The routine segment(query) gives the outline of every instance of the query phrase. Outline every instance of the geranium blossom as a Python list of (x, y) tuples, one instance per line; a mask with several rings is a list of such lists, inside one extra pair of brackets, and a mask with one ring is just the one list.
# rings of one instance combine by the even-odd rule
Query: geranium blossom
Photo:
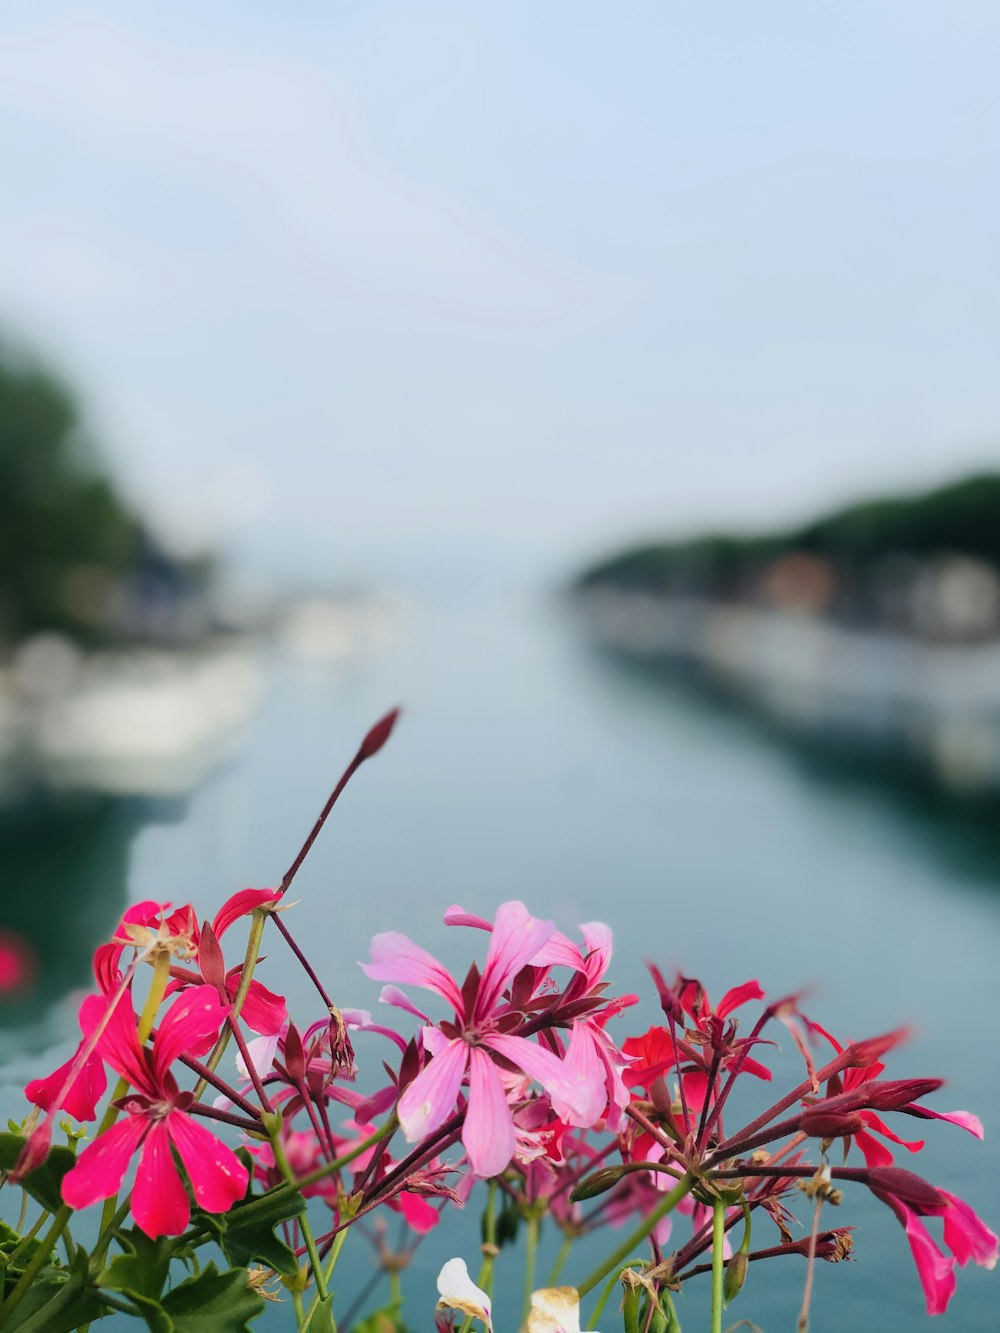
[(496, 1175), (510, 1162), (515, 1146), (515, 1128), (496, 1058), (539, 1082), (550, 1095), (560, 1117), (583, 1128), (593, 1123), (605, 1108), (606, 1094), (589, 1079), (589, 1070), (560, 1059), (553, 1051), (509, 1030), (521, 1016), (514, 1005), (500, 1005), (501, 996), (514, 977), (527, 966), (554, 932), (553, 923), (534, 919), (519, 901), (500, 905), (481, 977), (474, 969), (461, 989), (440, 962), (405, 936), (394, 932), (377, 935), (371, 943), (371, 962), (360, 966), (370, 978), (394, 983), (415, 984), (442, 996), (454, 1008), (454, 1021), (424, 1029), (424, 1045), (433, 1056), (400, 1096), (397, 1116), (409, 1142), (420, 1141), (442, 1125), (454, 1109), (462, 1083), (468, 1078), (468, 1108), (461, 1136), (473, 1171), (482, 1178)]
[[(225, 1212), (246, 1192), (247, 1170), (231, 1150), (189, 1115), (190, 1094), (180, 1091), (170, 1071), (171, 1063), (184, 1051), (202, 1055), (214, 1042), (227, 1012), (212, 987), (195, 987), (184, 992), (163, 1015), (152, 1050), (141, 1046), (130, 1000), (118, 1006), (97, 1044), (97, 1053), (137, 1090), (124, 1102), (126, 1115), (89, 1145), (63, 1180), (63, 1199), (73, 1208), (83, 1208), (118, 1191), (132, 1155), (141, 1153), (130, 1205), (137, 1225), (150, 1237), (181, 1234), (189, 1224), (189, 1199), (172, 1154), (176, 1151), (186, 1170), (197, 1204), (211, 1212)], [(86, 1033), (97, 1028), (107, 1003), (92, 996), (80, 1015)]]

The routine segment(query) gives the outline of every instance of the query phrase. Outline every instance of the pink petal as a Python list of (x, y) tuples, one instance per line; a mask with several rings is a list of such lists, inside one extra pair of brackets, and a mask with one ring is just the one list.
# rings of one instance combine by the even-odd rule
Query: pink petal
[(892, 1165), (894, 1159), (890, 1150), (877, 1139), (866, 1131), (860, 1131), (854, 1135), (854, 1141), (864, 1157), (867, 1168), (880, 1167)]
[(935, 1111), (922, 1105), (912, 1104), (905, 1108), (905, 1113), (922, 1118), (946, 1121), (964, 1129), (982, 1141), (984, 1137), (984, 1131), (982, 1121), (975, 1114), (961, 1110), (948, 1113)]
[(499, 1073), (486, 1052), (478, 1048), (471, 1048), (469, 1102), (462, 1138), (473, 1174), (485, 1180), (501, 1173), (510, 1164), (516, 1144), (513, 1119)]
[(85, 1039), (90, 1039), (104, 1022), (104, 1026), (95, 1048), (97, 1054), (138, 1090), (155, 1099), (160, 1093), (138, 1040), (137, 1021), (132, 1005), (131, 992), (119, 996), (116, 1005), (106, 996), (88, 996), (81, 1005), (79, 1020)]
[[(606, 1113), (608, 1102), (608, 1071), (593, 1033), (589, 1026), (579, 1021), (574, 1021), (563, 1065), (576, 1081), (581, 1090), (586, 1090), (590, 1095), (586, 1105), (575, 1113), (573, 1107), (566, 1105), (556, 1095), (552, 1099), (553, 1108), (560, 1119), (576, 1127), (587, 1128)], [(625, 1093), (626, 1105), (629, 1098)]]
[(716, 1009), (716, 1016), (723, 1019), (734, 1009), (751, 1000), (764, 998), (764, 993), (757, 980), (752, 980), (729, 990), (723, 997)]
[(130, 1160), (142, 1141), (148, 1127), (148, 1120), (143, 1116), (130, 1114), (100, 1135), (82, 1151), (76, 1163), (63, 1179), (62, 1192), (64, 1201), (75, 1210), (86, 1207), (98, 1200), (108, 1198), (119, 1189)]
[(196, 1202), (209, 1213), (223, 1213), (244, 1196), (248, 1181), (248, 1172), (233, 1151), (189, 1115), (175, 1110), (168, 1115), (166, 1122), (170, 1139), (180, 1156), (191, 1183)]
[(565, 966), (577, 971), (584, 971), (584, 960), (581, 950), (561, 932), (555, 931), (530, 960), (532, 965), (540, 967)]
[(951, 1206), (943, 1212), (945, 1243), (962, 1267), (972, 1261), (988, 1269), (994, 1269), (998, 1260), (998, 1238), (966, 1202), (944, 1190)]
[(103, 1061), (95, 1052), (83, 1061), (66, 1091), (66, 1083), (82, 1048), (82, 1043), (72, 1058), (46, 1078), (33, 1080), (26, 1085), (25, 1094), (28, 1100), (47, 1111), (62, 1109), (76, 1120), (93, 1120), (96, 1116), (96, 1108), (107, 1087), (107, 1078)]
[(434, 1228), (441, 1219), (438, 1210), (431, 1205), (427, 1199), (410, 1191), (403, 1191), (398, 1197), (400, 1209), (408, 1224), (414, 1231), (421, 1235), (426, 1234)]
[(241, 917), (250, 914), (255, 908), (266, 902), (276, 902), (282, 897), (279, 889), (246, 889), (235, 894), (222, 906), (213, 921), (213, 931), (218, 939)]
[(944, 1313), (955, 1289), (954, 1260), (943, 1255), (917, 1216), (906, 1208), (905, 1229), (923, 1290), (928, 1314), (933, 1315)]
[(586, 945), (587, 955), (585, 962), (585, 970), (590, 986), (596, 985), (604, 976), (610, 964), (613, 950), (613, 937), (611, 929), (605, 923), (594, 922), (581, 925), (580, 929)]
[(908, 1149), (911, 1153), (919, 1151), (925, 1146), (924, 1141), (907, 1141), (898, 1136), (873, 1112), (869, 1110), (859, 1112), (861, 1118), (870, 1128), (895, 1143)]
[(370, 979), (406, 984), (413, 984), (432, 991), (448, 1001), (460, 1017), (464, 1018), (464, 1005), (459, 987), (439, 961), (403, 934), (396, 932), (385, 932), (376, 935), (370, 944), (371, 963), (358, 965)]
[(514, 975), (534, 957), (554, 933), (554, 923), (539, 920), (531, 916), (521, 902), (512, 901), (500, 905), (498, 911), (488, 950), (476, 1003), (476, 1016), (486, 1016), (491, 1012), (498, 998)]
[(467, 912), (461, 907), (457, 905), (452, 905), (444, 912), (443, 923), (450, 926), (464, 926), (476, 928), (492, 933), (493, 927), (492, 923), (480, 916)]
[[(278, 1032), (288, 1020), (285, 998), (272, 992), (258, 980), (252, 979), (241, 1010), (241, 1017), (248, 1027), (261, 1035), (269, 1036)], [(236, 968), (226, 979), (226, 989), (231, 998), (235, 1000), (239, 985), (241, 968)]]
[(483, 1038), (483, 1045), (495, 1051), (542, 1086), (562, 1109), (557, 1113), (576, 1127), (588, 1127), (601, 1114), (606, 1103), (603, 1083), (597, 1087), (584, 1083), (581, 1072), (572, 1068), (550, 1051), (522, 1037), (499, 1034), (491, 1034)]
[(157, 1076), (162, 1081), (174, 1060), (181, 1054), (203, 1054), (215, 1043), (229, 1007), (222, 1004), (214, 987), (204, 985), (187, 988), (161, 1018), (153, 1050), (153, 1061)]
[(379, 1003), (397, 1007), (420, 1019), (425, 1023), (431, 1023), (430, 1018), (417, 1007), (404, 992), (394, 985), (387, 985), (382, 988), (379, 997)]
[(190, 1215), (189, 1201), (173, 1158), (166, 1120), (159, 1120), (153, 1124), (145, 1140), (132, 1195), (132, 1212), (135, 1222), (146, 1235), (153, 1239), (163, 1235), (180, 1235), (186, 1230)]
[(450, 1042), (442, 1052), (435, 1056), (406, 1088), (399, 1100), (398, 1117), (406, 1139), (410, 1142), (419, 1141), (439, 1127), (455, 1109), (458, 1094), (467, 1066), (469, 1048), (465, 1042), (457, 1039)]

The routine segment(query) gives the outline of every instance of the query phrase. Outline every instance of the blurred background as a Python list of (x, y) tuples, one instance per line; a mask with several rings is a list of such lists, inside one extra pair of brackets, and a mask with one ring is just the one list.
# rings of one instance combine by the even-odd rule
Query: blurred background
[[(812, 1014), (847, 1039), (913, 1023), (895, 1072), (949, 1077), (941, 1102), (983, 1114), (984, 1145), (931, 1126), (921, 1168), (997, 1220), (1000, 972), (1000, 264), (999, 10), (991, 4), (883, 0), (826, 11), (799, 5), (353, 3), (14, 3), (0, 18), (0, 1089), (5, 1114), (23, 1116), (23, 1081), (66, 1057), (92, 951), (131, 899), (193, 900), (205, 914), (236, 888), (276, 883), (368, 724), (397, 702), (406, 714), (389, 748), (357, 780), (298, 878), (300, 926), (342, 1003), (374, 1007), (378, 989), (356, 970), (371, 934), (392, 924), (463, 967), (468, 944), (438, 924), (450, 902), (490, 915), (509, 896), (561, 925), (606, 918), (617, 932), (616, 984), (647, 995), (634, 1023), (654, 1020), (643, 960), (702, 976), (712, 993), (756, 975), (770, 993), (813, 985)], [(820, 1273), (817, 1324), (866, 1332), (926, 1320), (902, 1231), (877, 1202), (849, 1200), (857, 1263)], [(745, 1311), (766, 1328), (788, 1325), (804, 1276), (793, 1262), (746, 1286)], [(469, 1239), (460, 1227), (418, 1251), (407, 1314), (426, 1324), (437, 1265)], [(978, 1269), (960, 1280), (951, 1327), (996, 1329), (996, 1290)], [(266, 977), (309, 1021), (311, 996), (277, 948)]]

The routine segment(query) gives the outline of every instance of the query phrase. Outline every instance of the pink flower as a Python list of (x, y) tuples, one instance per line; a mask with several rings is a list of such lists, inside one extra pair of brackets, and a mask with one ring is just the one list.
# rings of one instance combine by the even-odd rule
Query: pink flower
[(533, 960), (555, 931), (552, 923), (534, 919), (519, 901), (500, 905), (481, 977), (474, 968), (462, 989), (436, 958), (396, 931), (378, 935), (372, 940), (371, 963), (361, 965), (366, 975), (377, 980), (422, 986), (446, 999), (455, 1012), (454, 1022), (424, 1029), (425, 1047), (434, 1054), (401, 1095), (397, 1111), (406, 1139), (419, 1142), (442, 1125), (454, 1109), (462, 1083), (468, 1078), (468, 1107), (461, 1137), (474, 1173), (484, 1179), (497, 1174), (509, 1164), (515, 1149), (514, 1123), (497, 1060), (536, 1080), (548, 1091), (563, 1118), (581, 1126), (592, 1124), (606, 1104), (605, 1090), (587, 1084), (579, 1070), (574, 1070), (551, 1050), (504, 1029), (517, 1026), (519, 1011), (500, 1002), (504, 991), (515, 976)]
[[(119, 1005), (97, 1043), (97, 1052), (137, 1090), (125, 1102), (126, 1117), (112, 1126), (87, 1147), (63, 1181), (63, 1200), (73, 1208), (83, 1208), (118, 1191), (132, 1155), (142, 1150), (132, 1195), (132, 1212), (138, 1226), (150, 1237), (181, 1234), (189, 1223), (189, 1200), (173, 1156), (175, 1150), (184, 1166), (198, 1204), (210, 1212), (225, 1212), (245, 1194), (248, 1173), (233, 1151), (196, 1122), (188, 1112), (190, 1094), (179, 1091), (169, 1067), (181, 1052), (205, 1053), (217, 1037), (226, 1012), (212, 987), (195, 987), (186, 991), (163, 1015), (152, 1051), (140, 1046), (132, 1003)], [(108, 1004), (100, 997), (90, 997), (80, 1013), (85, 1032), (95, 1030)]]
[[(965, 1201), (930, 1184), (912, 1173), (895, 1168), (870, 1171), (869, 1188), (892, 1209), (904, 1227), (922, 1286), (929, 1315), (943, 1313), (955, 1290), (955, 1262), (964, 1267), (971, 1261), (991, 1270), (996, 1265), (998, 1257), (998, 1238)], [(954, 1257), (949, 1259), (939, 1248), (921, 1219), (925, 1216), (940, 1216), (943, 1221), (944, 1242)]]

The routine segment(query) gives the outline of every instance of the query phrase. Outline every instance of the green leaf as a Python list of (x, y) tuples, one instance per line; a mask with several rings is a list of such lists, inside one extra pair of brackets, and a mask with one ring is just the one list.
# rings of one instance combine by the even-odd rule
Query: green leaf
[(171, 1258), (175, 1255), (176, 1242), (173, 1238), (162, 1237), (154, 1242), (136, 1227), (116, 1234), (126, 1252), (113, 1257), (100, 1276), (99, 1285), (133, 1296), (155, 1300), (160, 1297), (167, 1280)]
[(310, 1333), (336, 1333), (336, 1326), (333, 1315), (333, 1295), (329, 1293), (325, 1299), (320, 1300), (310, 1323)]
[(211, 1262), (199, 1276), (188, 1279), (174, 1288), (161, 1299), (159, 1313), (166, 1316), (166, 1322), (153, 1323), (146, 1319), (154, 1333), (250, 1333), (249, 1322), (265, 1309), (265, 1301), (250, 1288), (246, 1271), (242, 1269), (233, 1269), (221, 1274)]
[(199, 1214), (198, 1224), (209, 1222), (219, 1245), (229, 1262), (235, 1267), (245, 1267), (255, 1259), (283, 1276), (293, 1277), (299, 1269), (293, 1250), (274, 1234), (274, 1226), (305, 1213), (306, 1203), (302, 1195), (295, 1191), (279, 1189), (270, 1193), (256, 1196), (249, 1195), (227, 1213), (214, 1215)]
[(108, 1313), (107, 1307), (101, 1304), (93, 1293), (84, 1289), (78, 1279), (63, 1271), (46, 1267), (35, 1279), (4, 1325), (4, 1333), (69, 1333), (89, 1321), (96, 1321)]
[[(51, 1212), (57, 1211), (62, 1204), (61, 1189), (62, 1179), (76, 1162), (75, 1154), (67, 1147), (57, 1146), (52, 1148), (46, 1160), (35, 1170), (26, 1176), (21, 1183), (28, 1193)], [(26, 1141), (22, 1135), (13, 1133), (0, 1134), (0, 1172), (7, 1172), (13, 1169), (19, 1158)]]

